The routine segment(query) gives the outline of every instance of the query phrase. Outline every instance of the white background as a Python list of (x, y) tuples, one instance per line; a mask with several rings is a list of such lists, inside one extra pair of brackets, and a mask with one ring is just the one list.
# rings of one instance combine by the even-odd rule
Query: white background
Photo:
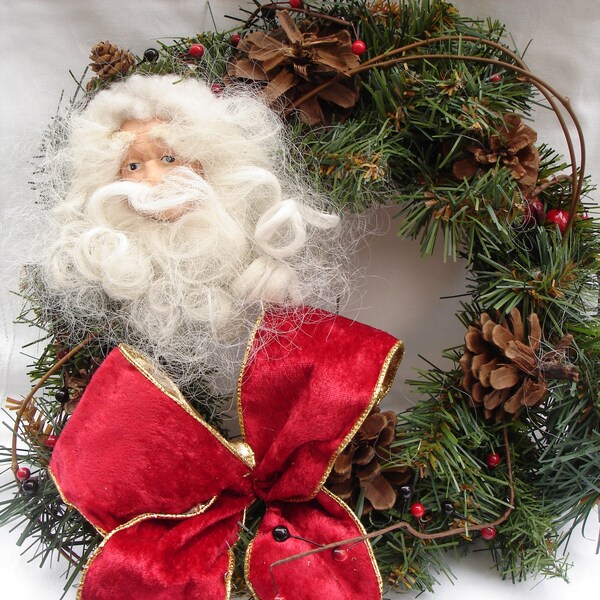
[[(101, 40), (109, 40), (140, 54), (157, 39), (185, 36), (212, 28), (206, 0), (0, 0), (0, 94), (2, 177), (0, 208), (13, 213), (27, 202), (30, 173), (29, 159), (35, 152), (35, 142), (57, 105), (61, 90), (74, 90), (67, 71), (80, 75), (86, 65), (90, 46)], [(462, 327), (452, 318), (458, 302), (439, 298), (463, 292), (465, 283), (462, 265), (444, 264), (439, 255), (421, 261), (416, 243), (395, 239), (394, 209), (378, 213), (378, 225), (388, 232), (373, 239), (357, 260), (367, 275), (359, 303), (348, 313), (403, 338), (408, 349), (389, 404), (400, 408), (414, 401), (400, 381), (412, 375), (412, 367), (425, 365), (416, 357), (421, 354), (438, 363), (440, 349), (461, 343)], [(589, 155), (588, 172), (600, 182), (600, 91), (598, 63), (600, 56), (600, 4), (595, 0), (535, 0), (525, 1), (461, 0), (456, 3), (465, 15), (496, 18), (505, 23), (521, 50), (532, 40), (525, 58), (532, 70), (571, 98), (585, 130)], [(570, 572), (571, 585), (557, 580), (513, 584), (499, 580), (484, 552), (471, 555), (454, 569), (458, 579), (454, 584), (442, 579), (434, 595), (437, 600), (453, 600), (461, 598), (552, 600), (568, 596), (582, 600), (598, 596), (593, 587), (600, 558), (594, 554), (598, 525), (592, 517), (584, 538), (578, 531), (569, 549), (574, 566)], [(27, 361), (18, 351), (29, 332), (11, 326), (18, 307), (7, 291), (16, 288), (16, 258), (38, 234), (31, 230), (17, 239), (11, 238), (7, 216), (0, 228), (3, 270), (0, 292), (0, 398), (23, 395), (29, 386), (23, 370)], [(62, 590), (61, 565), (39, 569), (35, 561), (29, 564), (14, 544), (17, 534), (0, 529), (0, 599), (9, 600), (24, 598), (59, 599)], [(564, 152), (560, 131), (551, 114), (545, 113), (535, 117), (539, 139)], [(238, 0), (215, 0), (210, 4), (219, 28), (233, 26), (222, 15), (237, 13)], [(0, 431), (0, 443), (9, 444), (8, 430)], [(0, 481), (6, 481), (7, 474), (0, 475)], [(434, 594), (420, 596), (429, 600)], [(72, 590), (67, 597), (76, 597)]]

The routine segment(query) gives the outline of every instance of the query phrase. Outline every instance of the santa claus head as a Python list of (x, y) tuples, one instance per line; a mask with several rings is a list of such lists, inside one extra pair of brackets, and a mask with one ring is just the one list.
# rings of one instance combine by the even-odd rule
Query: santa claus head
[(68, 326), (93, 328), (112, 341), (127, 341), (154, 357), (179, 381), (212, 371), (231, 380), (248, 332), (263, 306), (273, 304), (286, 308), (305, 303), (331, 306), (342, 290), (341, 252), (336, 242), (338, 217), (323, 211), (323, 201), (296, 174), (285, 141), (285, 131), (276, 115), (248, 92), (234, 91), (216, 95), (205, 82), (171, 76), (134, 76), (98, 93), (82, 111), (71, 116), (66, 146), (50, 161), (61, 182), (54, 191), (52, 240), (38, 269), (41, 286)]

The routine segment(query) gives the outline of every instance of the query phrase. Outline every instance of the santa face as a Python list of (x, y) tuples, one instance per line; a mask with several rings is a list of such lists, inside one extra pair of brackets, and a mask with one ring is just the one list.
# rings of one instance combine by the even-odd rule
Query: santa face
[[(183, 161), (167, 143), (155, 134), (156, 127), (165, 123), (161, 119), (141, 120), (132, 120), (124, 121), (119, 131), (132, 133), (135, 137), (124, 156), (120, 168), (121, 180), (141, 182), (151, 185), (156, 185), (162, 182), (165, 176), (171, 173), (175, 169), (182, 166), (187, 166), (202, 176), (204, 170), (198, 160), (192, 163)], [(177, 219), (192, 207), (188, 205), (168, 210), (151, 213), (143, 215), (162, 221), (172, 221)]]

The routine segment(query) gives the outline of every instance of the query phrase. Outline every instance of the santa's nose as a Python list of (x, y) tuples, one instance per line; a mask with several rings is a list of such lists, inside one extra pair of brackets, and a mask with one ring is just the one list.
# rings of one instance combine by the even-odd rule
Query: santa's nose
[(160, 161), (152, 160), (147, 162), (144, 166), (143, 181), (150, 185), (156, 185), (161, 183), (167, 171), (170, 169)]

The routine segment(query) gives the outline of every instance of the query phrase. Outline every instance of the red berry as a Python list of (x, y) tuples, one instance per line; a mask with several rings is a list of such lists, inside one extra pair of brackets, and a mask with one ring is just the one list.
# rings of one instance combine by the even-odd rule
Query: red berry
[(205, 50), (203, 45), (198, 43), (196, 43), (191, 45), (188, 51), (190, 55), (191, 55), (197, 58), (201, 58), (203, 55)]
[(412, 516), (418, 519), (422, 517), (425, 513), (425, 508), (423, 504), (416, 502), (412, 504), (410, 508), (410, 512)]
[(54, 448), (57, 442), (57, 436), (51, 434), (46, 438), (46, 442), (45, 443), (48, 448)]
[(223, 89), (223, 88), (221, 85), (217, 84), (211, 84), (211, 90), (213, 93), (218, 95), (218, 94), (222, 93)]
[(538, 224), (542, 223), (544, 219), (545, 213), (545, 209), (543, 204), (538, 198), (530, 203), (530, 205), (534, 213), (534, 216)]
[(300, 0), (289, 0), (290, 7), (296, 9), (300, 9), (302, 6), (302, 1)]
[(494, 469), (500, 465), (501, 461), (501, 456), (497, 453), (493, 452), (495, 453), (489, 453), (486, 457), (486, 462), (487, 466), (491, 469)]
[(237, 46), (241, 40), (241, 35), (236, 33), (231, 36), (230, 41), (233, 46), (237, 47)]
[(360, 40), (357, 40), (352, 43), (352, 51), (355, 55), (359, 56), (366, 52), (367, 48), (367, 47), (364, 41)]
[(285, 596), (281, 594), (277, 594), (274, 598), (274, 600), (285, 600)]
[(545, 211), (543, 203), (538, 199), (534, 199), (536, 200), (528, 201), (526, 209), (524, 225), (530, 225), (533, 218), (537, 224), (543, 223), (545, 215)]
[(485, 527), (481, 529), (481, 536), (484, 540), (489, 541), (493, 540), (496, 537), (497, 531), (495, 527)]
[(345, 561), (348, 557), (348, 555), (347, 550), (337, 547), (339, 548), (334, 548), (332, 552), (334, 560), (341, 562)]
[(24, 481), (30, 478), (31, 474), (30, 469), (26, 467), (20, 467), (17, 471), (16, 475), (19, 480), (20, 481)]
[(496, 73), (489, 77), (490, 82), (496, 83), (502, 81), (502, 75), (498, 73)]
[(565, 210), (557, 209), (552, 209), (546, 213), (546, 222), (557, 225), (561, 234), (565, 233), (567, 225), (569, 218), (569, 212)]

